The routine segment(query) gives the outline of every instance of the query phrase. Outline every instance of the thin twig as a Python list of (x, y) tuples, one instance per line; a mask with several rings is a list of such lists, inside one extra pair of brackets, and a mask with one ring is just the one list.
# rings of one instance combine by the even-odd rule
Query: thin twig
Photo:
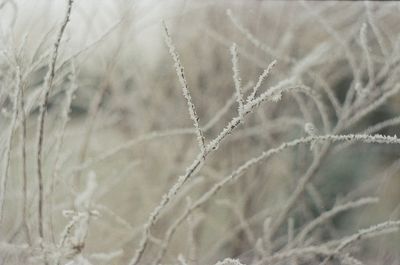
[(43, 92), (44, 94), (43, 100), (40, 105), (40, 112), (38, 120), (37, 145), (37, 170), (39, 191), (38, 208), (38, 226), (39, 234), (40, 238), (44, 239), (44, 233), (43, 210), (44, 207), (43, 202), (43, 181), (42, 162), (42, 158), (44, 135), (45, 118), (48, 106), (50, 93), (52, 89), (55, 76), (55, 69), (60, 43), (69, 20), (72, 8), (73, 0), (68, 0), (68, 4), (66, 12), (65, 17), (61, 26), (56, 40), (54, 44), (53, 51), (49, 65), (49, 69), (46, 76), (45, 80), (45, 84)]

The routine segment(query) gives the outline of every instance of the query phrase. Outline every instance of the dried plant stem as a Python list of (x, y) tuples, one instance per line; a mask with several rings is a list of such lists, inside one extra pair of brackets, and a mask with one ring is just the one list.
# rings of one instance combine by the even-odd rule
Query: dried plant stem
[(294, 59), (290, 57), (280, 53), (272, 48), (266, 45), (259, 40), (247, 29), (243, 26), (240, 22), (233, 14), (231, 10), (227, 10), (227, 14), (231, 21), (234, 26), (256, 47), (268, 54), (283, 61), (292, 63), (296, 61)]
[(318, 74), (316, 74), (312, 73), (311, 76), (322, 88), (328, 97), (330, 102), (332, 105), (335, 111), (335, 113), (337, 117), (340, 117), (341, 111), (342, 106), (341, 105), (336, 97), (334, 92), (330, 85)]
[(232, 58), (232, 64), (233, 78), (235, 87), (236, 95), (236, 100), (238, 104), (238, 109), (240, 118), (241, 117), (243, 117), (243, 113), (244, 109), (243, 108), (244, 104), (242, 87), (239, 67), (238, 54), (237, 50), (237, 46), (235, 43), (231, 46), (230, 50)]
[(111, 34), (116, 29), (120, 26), (123, 21), (123, 18), (115, 23), (110, 27), (95, 40), (90, 43), (83, 48), (79, 50), (62, 61), (59, 65), (56, 70), (56, 72), (60, 71), (73, 60), (77, 58), (80, 55), (84, 53), (89, 50), (96, 45), (97, 45), (107, 38), (107, 36)]
[[(0, 224), (2, 223), (4, 215), (5, 195), (7, 188), (8, 179), (10, 164), (11, 156), (12, 142), (14, 137), (14, 133), (16, 128), (18, 115), (18, 105), (19, 99), (21, 95), (21, 86), (19, 78), (17, 78), (17, 82), (12, 97), (13, 115), (12, 116), (7, 139), (6, 140), (6, 144), (4, 153), (3, 164), (1, 175), (0, 186)], [(17, 67), (17, 75), (19, 75), (19, 67)]]
[[(348, 135), (335, 135), (315, 136), (311, 136), (294, 140), (292, 141), (283, 143), (277, 147), (264, 152), (260, 155), (247, 161), (239, 167), (228, 176), (224, 178), (213, 186), (188, 208), (186, 210), (182, 215), (177, 218), (167, 231), (163, 243), (162, 247), (153, 264), (159, 264), (164, 256), (171, 240), (178, 227), (180, 226), (193, 211), (203, 205), (223, 187), (228, 183), (242, 176), (246, 171), (259, 162), (267, 159), (274, 155), (279, 153), (288, 148), (297, 146), (303, 144), (312, 143), (316, 141), (321, 142), (329, 142), (350, 141), (354, 140), (367, 143), (381, 143), (388, 144), (393, 143), (400, 144), (400, 140), (396, 137), (388, 137), (380, 135), (356, 135), (350, 134)], [(272, 237), (274, 232), (276, 228), (272, 224), (270, 232)]]
[[(324, 202), (322, 197), (320, 193), (316, 188), (313, 183), (310, 182), (310, 183), (306, 185), (307, 194), (311, 199), (315, 206), (317, 207), (319, 214), (321, 214), (326, 211), (325, 203)], [(336, 231), (335, 227), (332, 221), (333, 220), (327, 220), (326, 225), (326, 227), (328, 231), (331, 236), (335, 236), (337, 234)]]
[(336, 206), (330, 210), (323, 213), (317, 218), (307, 224), (302, 230), (296, 237), (294, 241), (295, 241), (296, 244), (301, 244), (305, 240), (307, 235), (318, 226), (324, 223), (336, 215), (344, 211), (364, 206), (365, 205), (376, 203), (378, 202), (378, 198), (363, 198), (361, 199), (356, 201), (348, 202), (348, 203)]
[[(306, 1), (301, 1), (301, 4), (309, 11), (310, 15), (314, 17), (331, 37), (340, 45), (348, 62), (351, 69), (354, 77), (355, 83), (360, 83), (361, 77), (361, 72), (357, 66), (356, 59), (354, 54), (351, 50), (348, 43), (346, 42), (336, 29), (333, 28), (326, 20), (326, 19), (319, 14), (313, 9), (310, 7), (309, 3), (304, 2)], [(351, 93), (352, 89), (351, 90), (350, 88), (348, 93)]]
[(65, 132), (67, 124), (69, 120), (69, 113), (71, 108), (71, 104), (73, 96), (77, 88), (75, 67), (72, 61), (71, 68), (71, 81), (70, 79), (71, 84), (69, 88), (66, 93), (65, 105), (62, 112), (60, 129), (58, 133), (55, 145), (55, 152), (54, 167), (53, 171), (51, 175), (50, 186), (50, 213), (49, 215), (50, 219), (51, 235), (54, 243), (55, 242), (54, 227), (53, 217), (54, 207), (54, 200), (55, 200), (54, 196), (55, 186), (58, 178), (60, 174), (61, 166), (61, 152), (64, 141)]
[(47, 110), (50, 93), (52, 89), (55, 76), (55, 70), (59, 47), (62, 38), (66, 27), (69, 21), (70, 16), (72, 8), (73, 0), (68, 0), (68, 4), (64, 20), (62, 24), (58, 33), (57, 38), (54, 44), (53, 51), (49, 65), (49, 69), (47, 75), (45, 79), (45, 83), (43, 93), (44, 95), (43, 100), (40, 105), (40, 111), (38, 121), (37, 146), (37, 165), (38, 185), (39, 189), (38, 208), (38, 229), (40, 238), (44, 238), (44, 231), (43, 212), (44, 204), (43, 191), (43, 185), (42, 158), (44, 134), (45, 118)]
[(400, 221), (388, 221), (383, 223), (382, 223), (369, 227), (370, 228), (360, 230), (359, 232), (353, 235), (348, 237), (341, 241), (334, 251), (334, 252), (327, 256), (320, 265), (325, 265), (331, 259), (336, 255), (339, 255), (341, 251), (347, 247), (355, 242), (367, 237), (370, 236), (378, 235), (388, 230), (397, 229), (400, 227)]
[[(294, 234), (294, 220), (293, 218), (289, 218), (288, 221), (288, 236), (287, 249), (289, 250), (293, 248)], [(297, 265), (298, 263), (298, 262), (295, 256), (293, 256), (290, 261), (291, 265)]]
[[(182, 187), (195, 173), (199, 169), (203, 162), (210, 153), (217, 149), (222, 141), (235, 130), (235, 128), (241, 124), (244, 117), (250, 113), (263, 102), (268, 100), (275, 102), (280, 100), (282, 92), (285, 92), (298, 89), (303, 90), (303, 87), (292, 86), (284, 87), (288, 85), (284, 81), (283, 84), (278, 84), (276, 87), (272, 87), (250, 102), (246, 103), (243, 107), (243, 114), (232, 119), (228, 124), (220, 133), (220, 134), (206, 145), (204, 152), (200, 152), (198, 156), (186, 170), (185, 174), (180, 176), (177, 181), (162, 198), (157, 207), (153, 210), (144, 226), (144, 233), (134, 256), (129, 263), (131, 265), (136, 265), (140, 260), (149, 242), (150, 230), (157, 220), (161, 212), (175, 195), (180, 191)], [(172, 56), (174, 53), (170, 52)], [(167, 40), (167, 42), (171, 39)]]
[[(109, 85), (111, 77), (116, 66), (116, 59), (115, 59), (107, 64), (106, 69), (106, 73), (104, 77), (101, 81), (99, 87), (90, 104), (88, 114), (86, 131), (85, 131), (82, 142), (79, 152), (78, 157), (78, 163), (82, 164), (85, 162), (91, 141), (91, 137), (95, 127), (98, 115), (99, 115), (101, 104), (103, 100), (104, 96), (109, 89)], [(81, 171), (77, 171), (73, 177), (73, 181), (75, 182), (75, 187), (80, 189), (81, 183)], [(115, 58), (120, 54), (123, 40), (121, 39), (112, 57)]]
[[(251, 228), (247, 222), (246, 223), (246, 219), (241, 210), (237, 205), (228, 200), (220, 200), (222, 201), (217, 201), (217, 204), (222, 206), (225, 207), (231, 211), (237, 219), (249, 243), (255, 245), (257, 241), (257, 239)], [(186, 217), (189, 218), (190, 216)]]
[(247, 102), (249, 102), (255, 98), (257, 93), (257, 92), (261, 86), (263, 82), (269, 75), (272, 69), (276, 64), (277, 61), (275, 60), (271, 62), (267, 68), (268, 69), (265, 69), (261, 75), (260, 75), (256, 84), (253, 88), (252, 92), (247, 99)]
[(288, 214), (292, 209), (301, 195), (304, 193), (306, 186), (311, 179), (315, 174), (319, 168), (321, 164), (321, 162), (325, 157), (328, 153), (330, 145), (329, 143), (325, 143), (322, 147), (318, 155), (314, 156), (312, 163), (304, 175), (300, 179), (298, 184), (292, 194), (287, 201), (285, 205), (278, 216), (274, 220), (271, 227), (271, 237), (274, 237), (277, 233), (279, 228), (285, 221)]
[(258, 262), (253, 265), (271, 264), (275, 264), (273, 263), (276, 262), (289, 258), (299, 257), (311, 255), (318, 255), (327, 256), (333, 253), (333, 251), (324, 246), (309, 246), (311, 247), (295, 248), (287, 251), (275, 253), (274, 255), (264, 258)]
[(169, 49), (169, 52), (174, 61), (177, 75), (182, 88), (183, 94), (187, 102), (188, 107), (190, 116), (193, 122), (194, 127), (197, 135), (197, 139), (200, 149), (203, 154), (205, 153), (205, 139), (201, 128), (199, 124), (199, 117), (198, 115), (190, 93), (188, 87), (187, 82), (185, 76), (184, 69), (180, 61), (179, 56), (173, 43), (167, 27), (164, 22), (164, 33), (165, 41)]
[(21, 138), (21, 150), (22, 172), (22, 220), (23, 228), (26, 234), (28, 243), (31, 244), (30, 229), (28, 223), (28, 187), (27, 164), (26, 145), (27, 133), (26, 122), (24, 93), (25, 85), (22, 79), (22, 74), (20, 71), (19, 67), (17, 67), (17, 77), (21, 86), (20, 91), (19, 110), (21, 121), (20, 140)]
[(346, 121), (346, 127), (352, 126), (353, 125), (359, 121), (364, 117), (382, 105), (387, 102), (388, 99), (396, 95), (400, 90), (400, 85), (396, 84), (395, 87), (382, 93), (380, 97), (376, 99), (372, 102), (368, 102), (364, 109), (359, 110), (350, 118)]
[[(90, 104), (87, 125), (79, 152), (78, 157), (78, 164), (82, 164), (85, 162), (89, 147), (92, 134), (95, 127), (96, 119), (99, 112), (102, 99), (108, 88), (108, 75), (103, 81), (99, 89), (94, 96), (92, 101)], [(73, 180), (75, 184), (75, 188), (80, 188), (81, 182), (81, 171), (77, 171), (73, 177)], [(107, 73), (111, 73), (111, 69), (107, 69)], [(110, 68), (112, 67), (107, 67)]]
[(378, 123), (370, 127), (363, 131), (363, 133), (368, 134), (376, 133), (388, 127), (392, 126), (396, 126), (400, 124), (400, 117), (398, 116), (399, 117), (392, 118)]
[[(89, 168), (95, 164), (105, 160), (118, 153), (122, 151), (127, 150), (132, 147), (138, 144), (143, 142), (165, 137), (195, 134), (196, 132), (194, 128), (184, 128), (180, 129), (176, 129), (161, 131), (156, 131), (140, 136), (134, 138), (108, 151), (103, 154), (101, 154), (94, 158), (86, 160), (84, 163), (75, 167), (69, 172), (65, 174), (68, 178), (72, 174)], [(207, 131), (211, 129), (229, 110), (231, 106), (235, 103), (235, 95), (233, 95), (219, 111), (203, 126), (202, 130)], [(248, 91), (252, 87), (252, 83), (250, 83), (244, 88), (244, 92)]]
[(367, 89), (366, 87), (367, 92), (371, 90), (375, 85), (375, 74), (374, 65), (372, 59), (371, 52), (370, 54), (367, 38), (367, 24), (364, 23), (361, 28), (360, 33), (360, 41), (363, 52), (367, 62), (368, 76), (369, 80), (368, 81)]
[(363, 265), (363, 263), (362, 262), (358, 260), (353, 257), (351, 257), (348, 253), (344, 255), (340, 255), (340, 259), (343, 265)]
[(374, 22), (376, 22), (375, 17), (372, 10), (371, 9), (371, 5), (370, 3), (366, 1), (365, 4), (368, 23), (371, 27), (372, 31), (374, 34), (384, 57), (384, 58), (388, 58), (389, 54), (389, 50), (385, 42), (377, 24)]

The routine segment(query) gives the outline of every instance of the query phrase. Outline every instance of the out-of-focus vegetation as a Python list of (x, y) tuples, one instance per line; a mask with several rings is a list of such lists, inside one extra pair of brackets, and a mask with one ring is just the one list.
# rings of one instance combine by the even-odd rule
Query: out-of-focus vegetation
[(0, 4), (0, 104), (2, 111), (0, 117), (0, 264), (220, 264), (395, 264), (399, 263), (400, 141), (396, 136), (400, 124), (399, 109), (400, 31), (398, 14), (400, 6), (397, 2), (195, 1), (47, 1), (3, 0)]

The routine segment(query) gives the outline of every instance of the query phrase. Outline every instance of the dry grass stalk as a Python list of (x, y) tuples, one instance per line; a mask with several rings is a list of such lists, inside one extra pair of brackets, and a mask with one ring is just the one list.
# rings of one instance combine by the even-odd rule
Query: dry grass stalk
[(44, 190), (42, 166), (43, 140), (44, 141), (45, 118), (49, 102), (50, 93), (53, 87), (53, 83), (55, 78), (55, 71), (57, 59), (59, 51), (59, 47), (66, 27), (69, 21), (72, 8), (73, 0), (68, 0), (67, 8), (66, 12), (65, 17), (62, 23), (55, 42), (54, 45), (49, 65), (49, 69), (46, 76), (45, 81), (45, 85), (43, 89), (43, 96), (42, 101), (40, 105), (40, 112), (38, 120), (37, 145), (37, 165), (38, 185), (39, 189), (38, 210), (38, 226), (39, 236), (44, 239), (44, 223), (43, 219), (44, 201)]

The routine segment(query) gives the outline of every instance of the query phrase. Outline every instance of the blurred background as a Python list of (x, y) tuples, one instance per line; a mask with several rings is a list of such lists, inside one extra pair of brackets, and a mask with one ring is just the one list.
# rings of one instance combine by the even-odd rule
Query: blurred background
[[(166, 209), (152, 231), (152, 241), (143, 258), (143, 265), (152, 260), (167, 229), (186, 208), (188, 203), (195, 201), (213, 185), (249, 159), (284, 142), (309, 135), (304, 128), (306, 123), (312, 124), (317, 134), (330, 134), (343, 117), (356, 122), (345, 123), (340, 133), (378, 133), (395, 136), (399, 129), (399, 95), (384, 96), (399, 82), (400, 36), (399, 17), (400, 5), (396, 2), (205, 1), (75, 0), (73, 4), (70, 20), (61, 42), (45, 126), (44, 157), (46, 242), (57, 242), (69, 220), (62, 212), (73, 208), (75, 198), (84, 190), (88, 176), (93, 173), (97, 176), (98, 187), (92, 197), (92, 206), (100, 215), (91, 221), (83, 253), (94, 264), (125, 264), (132, 257), (140, 239), (143, 225), (163, 195), (196, 157), (199, 151), (184, 97), (174, 69), (174, 63), (164, 42), (162, 20), (167, 25), (185, 71), (187, 82), (207, 141), (213, 140), (237, 113), (230, 47), (237, 42), (240, 73), (244, 89), (248, 91), (256, 84), (260, 74), (276, 59), (276, 65), (259, 90), (264, 91), (284, 80), (299, 82), (312, 89), (311, 96), (299, 93), (285, 94), (280, 102), (262, 104), (207, 159), (202, 167)], [(0, 101), (1, 155), (4, 168), (7, 151), (6, 141), (13, 111), (12, 97), (17, 83), (16, 66), (20, 69), (24, 89), (28, 182), (27, 180), (30, 237), (21, 229), (22, 179), (21, 137), (13, 137), (3, 223), (0, 228), (0, 241), (18, 244), (37, 241), (37, 182), (35, 162), (37, 122), (40, 98), (54, 43), (65, 13), (67, 1), (58, 0), (3, 0), (0, 4)], [(179, 227), (168, 248), (163, 263), (176, 264), (179, 253), (188, 258), (191, 264), (212, 264), (226, 257), (238, 258), (249, 265), (257, 250), (258, 237), (266, 232), (267, 221), (279, 212), (312, 162), (316, 151), (307, 144), (287, 150), (252, 168), (236, 181), (223, 187), (220, 192), (192, 214), (189, 220)], [(311, 220), (338, 204), (370, 196), (380, 197), (379, 203), (340, 213), (313, 232), (307, 244), (312, 245), (340, 238), (376, 223), (399, 219), (400, 179), (399, 148), (395, 145), (373, 145), (347, 143), (333, 145), (295, 206), (288, 214), (296, 234)], [(357, 245), (351, 253), (366, 264), (399, 264), (399, 232)], [(272, 251), (279, 251), (287, 240), (288, 225), (285, 221), (274, 240)], [(63, 125), (67, 93), (76, 87), (65, 131)], [(2, 251), (1, 264), (13, 264), (23, 259)], [(349, 89), (361, 94), (364, 87), (369, 93), (365, 102), (357, 104), (359, 95), (348, 97)], [(299, 264), (320, 264), (321, 256), (295, 261)], [(112, 261), (99, 259), (95, 253), (111, 253)], [(355, 119), (372, 104), (374, 109)], [(63, 131), (63, 144), (57, 149)]]

